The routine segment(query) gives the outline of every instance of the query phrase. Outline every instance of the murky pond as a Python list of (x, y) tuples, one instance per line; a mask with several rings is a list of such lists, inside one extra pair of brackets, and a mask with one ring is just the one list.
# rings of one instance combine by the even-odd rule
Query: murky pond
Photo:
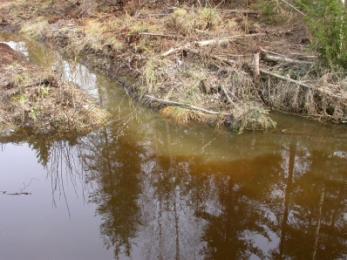
[(305, 259), (335, 259), (347, 257), (347, 128), (342, 126), (326, 126), (311, 122), (281, 115), (275, 115), (280, 129), (265, 133), (247, 133), (239, 136), (226, 130), (194, 126), (186, 127), (173, 125), (156, 114), (132, 102), (117, 84), (79, 64), (62, 60), (41, 46), (11, 37), (1, 36), (0, 41), (7, 42), (27, 55), (29, 59), (45, 66), (56, 66), (64, 79), (73, 81), (87, 91), (112, 113), (114, 120), (110, 126), (83, 137), (73, 138), (67, 141), (54, 142), (48, 138), (1, 144), (0, 152), (0, 259), (84, 259)]

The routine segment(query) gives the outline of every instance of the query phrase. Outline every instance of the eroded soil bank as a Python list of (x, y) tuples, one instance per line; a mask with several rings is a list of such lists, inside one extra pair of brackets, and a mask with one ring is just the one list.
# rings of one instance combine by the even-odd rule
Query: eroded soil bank
[(97, 107), (87, 95), (73, 85), (65, 82), (48, 70), (32, 63), (21, 53), (13, 49), (4, 43), (0, 43), (0, 55), (1, 59), (0, 68), (0, 138), (10, 138), (11, 136), (24, 131), (36, 135), (51, 135), (61, 136), (68, 133), (74, 133), (78, 134), (87, 133), (94, 129), (103, 125), (106, 121), (107, 113)]
[(247, 129), (255, 130), (271, 128), (277, 124), (270, 118), (269, 110), (276, 110), (319, 120), (340, 123), (347, 123), (347, 92), (345, 84), (346, 72), (336, 74), (320, 70), (318, 55), (309, 49), (310, 37), (301, 15), (289, 8), (282, 8), (280, 15), (271, 17), (260, 11), (257, 1), (253, 5), (221, 6), (211, 8), (181, 5), (174, 5), (168, 1), (163, 1), (158, 4), (137, 4), (133, 1), (122, 1), (122, 4), (107, 5), (102, 1), (55, 1), (37, 0), (28, 2), (18, 1), (5, 2), (1, 4), (0, 9), (3, 18), (1, 23), (2, 29), (18, 31), (30, 37), (50, 44), (71, 56), (78, 57), (90, 66), (99, 70), (123, 84), (130, 95), (151, 106), (159, 108), (162, 115), (182, 124), (197, 121), (214, 125), (225, 125), (240, 131)]

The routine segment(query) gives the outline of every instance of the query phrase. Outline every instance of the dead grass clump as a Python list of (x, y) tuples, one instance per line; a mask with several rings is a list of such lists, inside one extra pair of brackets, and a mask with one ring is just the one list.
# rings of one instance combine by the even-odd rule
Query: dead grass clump
[(170, 16), (167, 21), (166, 24), (168, 28), (178, 32), (180, 31), (181, 33), (186, 34), (192, 30), (192, 20), (190, 16), (189, 18), (188, 11), (182, 8), (177, 8)]
[(145, 65), (143, 69), (143, 79), (142, 90), (143, 94), (148, 93), (157, 93), (159, 89), (159, 88), (163, 86), (165, 81), (168, 77), (168, 72), (173, 64), (169, 61), (164, 59), (160, 59), (159, 57), (154, 56), (150, 58), (149, 58)]
[(269, 111), (259, 104), (251, 102), (253, 103), (249, 103), (239, 104), (233, 111), (234, 118), (233, 127), (235, 129), (240, 133), (246, 130), (253, 131), (264, 130), (274, 128), (276, 127), (276, 123), (271, 119), (269, 115)]
[(205, 8), (200, 9), (197, 11), (197, 15), (196, 20), (197, 18), (196, 25), (198, 29), (200, 29), (204, 30), (209, 29), (213, 29), (219, 25), (222, 21), (222, 19), (218, 11), (214, 8), (209, 8), (205, 7)]
[(85, 37), (82, 37), (79, 41), (80, 48), (88, 47), (98, 51), (107, 49), (111, 49), (117, 52), (125, 49), (125, 45), (133, 46), (136, 53), (136, 51), (149, 53), (154, 52), (157, 46), (155, 37), (151, 42), (155, 43), (153, 47), (149, 43), (149, 39), (145, 36), (138, 36), (142, 33), (150, 32), (159, 33), (165, 30), (160, 22), (152, 19), (145, 20), (134, 17), (127, 14), (120, 17), (101, 18), (87, 19), (82, 27)]
[(90, 19), (92, 20), (87, 20), (84, 26), (85, 37), (79, 40), (83, 42), (81, 46), (85, 46), (87, 45), (91, 48), (97, 51), (102, 49), (106, 46), (110, 47), (114, 50), (118, 51), (124, 48), (123, 43), (116, 38), (115, 35), (109, 35), (111, 34), (106, 32), (108, 32), (108, 28), (105, 24), (98, 21), (94, 19)]
[(217, 10), (212, 8), (202, 8), (197, 10), (189, 9), (189, 11), (183, 8), (177, 8), (168, 18), (166, 22), (166, 26), (170, 29), (176, 32), (179, 32), (184, 35), (189, 35), (195, 33), (195, 30), (207, 30), (212, 29), (219, 25), (222, 20)]
[(38, 40), (40, 40), (44, 37), (49, 26), (48, 22), (45, 18), (41, 17), (38, 17), (38, 18), (23, 25), (20, 32), (26, 35), (31, 38)]
[[(48, 71), (29, 63), (20, 55), (12, 55), (15, 59), (8, 63), (0, 65), (0, 118), (2, 122), (1, 128), (10, 128), (15, 130), (19, 130), (23, 128), (28, 129), (35, 134), (63, 134), (71, 132), (80, 133), (86, 133), (104, 124), (107, 118), (107, 113), (100, 109), (79, 89), (56, 78)], [(0, 47), (0, 51), (10, 52), (9, 47)], [(11, 52), (16, 53), (13, 49)]]
[(120, 17), (113, 17), (102, 21), (104, 28), (105, 32), (114, 33), (118, 34), (121, 32), (125, 37), (136, 34), (146, 32), (152, 32), (157, 33), (163, 31), (164, 27), (162, 25), (161, 21), (153, 18), (149, 19), (139, 19), (134, 16), (130, 16), (130, 15), (126, 13)]
[[(16, 126), (16, 128), (28, 128), (35, 133), (39, 134), (55, 132), (61, 133), (76, 132), (81, 133), (90, 131), (95, 127), (99, 126), (105, 123), (106, 113), (97, 108), (82, 92), (73, 86), (60, 83), (57, 87), (55, 82), (48, 81), (35, 85), (22, 86), (20, 91), (9, 99), (2, 100), (6, 104), (6, 112), (12, 114), (10, 119), (11, 124)], [(13, 85), (13, 88), (21, 87)]]
[(184, 106), (187, 105), (204, 109), (216, 112), (215, 114), (204, 113), (191, 109), (173, 106), (169, 105), (160, 111), (163, 116), (172, 120), (180, 124), (189, 124), (190, 121), (199, 122), (212, 122), (217, 125), (223, 122), (229, 124), (232, 128), (240, 132), (247, 130), (262, 130), (274, 128), (277, 124), (269, 117), (269, 111), (264, 108), (261, 104), (261, 100), (253, 82), (251, 75), (240, 68), (233, 67), (217, 66), (210, 60), (190, 57), (182, 60), (180, 64), (174, 63), (171, 61), (160, 59), (151, 60), (145, 67), (144, 71), (145, 83), (146, 88), (144, 90), (164, 100), (169, 100), (177, 102)]
[(225, 88), (228, 92), (229, 97), (235, 102), (239, 102), (240, 100), (249, 101), (255, 101), (260, 102), (260, 101), (253, 79), (250, 74), (240, 68), (236, 67), (237, 68), (232, 68), (223, 70), (218, 73), (223, 74), (221, 77), (221, 83)]
[(171, 106), (168, 106), (160, 110), (160, 114), (164, 117), (169, 119), (178, 124), (183, 125), (187, 125), (191, 122), (206, 123), (210, 118), (211, 120), (211, 116), (198, 112), (183, 108)]

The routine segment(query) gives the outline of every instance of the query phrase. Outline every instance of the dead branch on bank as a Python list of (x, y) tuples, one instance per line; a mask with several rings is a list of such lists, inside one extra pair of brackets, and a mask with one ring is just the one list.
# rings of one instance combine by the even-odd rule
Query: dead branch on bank
[(229, 113), (221, 112), (209, 110), (192, 105), (184, 103), (168, 100), (160, 99), (153, 96), (147, 95), (145, 95), (146, 98), (153, 102), (157, 102), (163, 105), (170, 106), (175, 106), (203, 113), (213, 115), (225, 115), (223, 116), (232, 115)]
[(264, 52), (262, 52), (262, 59), (267, 60), (265, 61), (278, 62), (282, 62), (291, 64), (293, 63), (305, 65), (313, 65), (314, 63), (315, 62), (309, 61), (299, 60), (290, 58), (282, 55), (280, 56), (276, 55), (272, 55), (268, 53)]
[(311, 86), (306, 84), (299, 81), (297, 81), (293, 79), (286, 77), (283, 76), (272, 72), (264, 69), (259, 69), (259, 71), (263, 74), (265, 74), (282, 80), (290, 82), (303, 87), (311, 89), (314, 88)]
[(246, 34), (236, 35), (231, 37), (223, 38), (219, 38), (204, 40), (200, 41), (196, 41), (195, 40), (194, 45), (199, 47), (214, 46), (219, 46), (230, 43), (231, 42), (238, 39), (245, 38), (256, 37), (263, 36), (267, 35), (264, 33), (258, 33), (254, 34)]
[(264, 36), (267, 34), (263, 33), (259, 33), (255, 34), (251, 34), (237, 35), (231, 37), (223, 38), (218, 38), (191, 42), (193, 43), (188, 43), (182, 46), (174, 48), (172, 48), (165, 52), (161, 54), (161, 57), (166, 57), (181, 51), (185, 49), (190, 49), (193, 47), (191, 46), (201, 47), (214, 46), (218, 46), (229, 43), (235, 40), (243, 38), (256, 37), (260, 36)]

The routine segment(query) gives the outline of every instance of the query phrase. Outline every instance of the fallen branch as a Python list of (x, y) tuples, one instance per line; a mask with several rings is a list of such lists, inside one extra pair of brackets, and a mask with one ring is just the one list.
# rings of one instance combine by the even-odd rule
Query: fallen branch
[(290, 54), (298, 57), (299, 57), (303, 59), (309, 59), (314, 60), (318, 59), (318, 57), (314, 55), (307, 55), (300, 53), (294, 53), (296, 52)]
[(171, 14), (169, 13), (153, 13), (151, 14), (138, 14), (137, 18), (142, 19), (148, 19), (150, 17), (159, 17), (159, 18), (168, 16)]
[(162, 54), (161, 53), (161, 57), (166, 57), (178, 52), (184, 50), (186, 48), (190, 48), (190, 44), (186, 44), (186, 45), (180, 47), (174, 48), (169, 49), (169, 50)]
[(194, 45), (198, 47), (212, 46), (217, 45), (219, 46), (222, 45), (229, 43), (231, 41), (230, 38), (220, 38), (216, 39), (211, 39), (207, 40), (199, 41), (194, 42)]
[(284, 76), (268, 71), (269, 70), (260, 69), (260, 72), (264, 74), (269, 75), (273, 77), (277, 77), (276, 78), (290, 82), (303, 87), (312, 89), (313, 87), (311, 86), (301, 82)]
[[(195, 49), (190, 48), (190, 45), (188, 46), (189, 45), (178, 48), (172, 49), (162, 54), (161, 57), (165, 57), (177, 52), (182, 51), (190, 52), (191, 53), (198, 56), (204, 56), (204, 54), (199, 51)], [(205, 56), (207, 56), (210, 58), (219, 62), (227, 64), (231, 66), (235, 64), (236, 62), (233, 60), (228, 59), (217, 56), (215, 55), (209, 54)]]
[(252, 34), (236, 35), (231, 37), (225, 38), (212, 39), (199, 41), (194, 41), (193, 43), (189, 43), (185, 45), (176, 48), (172, 48), (162, 54), (161, 53), (161, 57), (166, 57), (183, 50), (186, 49), (190, 49), (193, 47), (191, 46), (204, 47), (208, 46), (219, 45), (229, 43), (232, 41), (242, 38), (256, 37), (260, 36), (264, 36), (267, 34), (263, 33), (258, 33), (256, 34)]
[(264, 36), (267, 34), (263, 33), (255, 33), (257, 34), (252, 34), (236, 35), (231, 37), (225, 38), (219, 38), (206, 40), (200, 41), (195, 41), (194, 44), (195, 45), (199, 47), (204, 47), (208, 46), (221, 45), (226, 44), (237, 39), (243, 38), (256, 37), (260, 36)]
[(175, 101), (166, 100), (157, 98), (149, 95), (146, 95), (144, 96), (152, 101), (160, 103), (164, 105), (170, 106), (174, 106), (181, 107), (187, 109), (196, 111), (201, 112), (206, 114), (217, 115), (230, 115), (230, 113), (220, 112), (209, 110), (195, 106), (189, 104), (177, 102)]
[(294, 63), (308, 65), (313, 65), (314, 63), (315, 62), (299, 60), (290, 58), (285, 56), (277, 56), (266, 53), (264, 53), (264, 55), (262, 57), (264, 60), (276, 62)]

